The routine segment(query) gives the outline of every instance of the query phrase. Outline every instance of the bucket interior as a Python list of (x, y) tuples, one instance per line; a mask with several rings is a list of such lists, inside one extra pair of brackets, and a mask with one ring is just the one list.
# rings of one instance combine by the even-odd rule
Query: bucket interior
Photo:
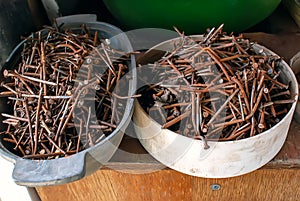
[[(89, 32), (93, 35), (97, 30), (99, 42), (100, 40), (102, 42), (109, 38), (110, 47), (114, 49), (124, 51), (122, 52), (128, 53), (133, 51), (130, 43), (126, 35), (122, 31), (115, 27), (105, 23), (94, 22), (90, 23), (84, 23)], [(131, 117), (133, 109), (133, 99), (127, 99), (123, 101), (125, 106), (122, 114), (120, 123), (115, 130), (102, 141), (94, 146), (99, 146), (105, 141), (109, 140), (113, 136), (117, 134), (122, 129), (124, 131), (127, 124)], [(0, 72), (0, 78), (1, 82), (2, 82), (9, 78), (4, 78), (3, 73), (4, 70), (15, 70), (18, 66), (21, 59), (20, 56), (23, 49), (23, 46), (26, 42), (26, 38), (13, 50)], [(131, 54), (130, 60), (125, 63), (129, 69), (128, 76), (129, 82), (128, 86), (125, 87), (125, 91), (123, 91), (123, 95), (131, 96), (135, 92), (136, 82), (135, 58)], [(0, 136), (0, 148), (3, 153), (9, 158), (15, 159), (22, 155), (18, 149), (14, 149), (15, 145), (3, 139), (7, 136), (2, 134)], [(9, 99), (8, 98), (0, 97), (0, 113), (13, 114), (13, 105), (8, 103)], [(61, 29), (66, 30), (70, 30), (74, 33), (80, 33), (82, 30), (80, 23), (71, 23), (69, 24), (64, 24)], [(5, 118), (0, 114), (0, 132), (5, 132), (8, 126), (2, 122)], [(47, 30), (42, 30), (41, 33), (44, 38), (47, 36), (48, 32)], [(1, 88), (0, 92), (8, 90)], [(94, 148), (90, 147), (86, 150)]]
[[(138, 65), (143, 65), (138, 68), (143, 68), (144, 65), (147, 69), (147, 64), (153, 64), (164, 57), (170, 51), (175, 48), (173, 44), (182, 39), (177, 38), (173, 39), (164, 42), (155, 46), (149, 50), (141, 57), (137, 61)], [(298, 100), (298, 85), (297, 81), (293, 72), (287, 63), (283, 60), (281, 60), (276, 67), (276, 68), (280, 73), (279, 77), (277, 78), (279, 82), (288, 85), (291, 93), (290, 99)], [(254, 44), (253, 47), (254, 51), (258, 53), (263, 49), (263, 53), (269, 56), (277, 54), (270, 50), (258, 44)], [(296, 100), (294, 103), (286, 104), (281, 108), (287, 108), (288, 112), (280, 117), (281, 121), (287, 116), (294, 111), (291, 111), (292, 106), (296, 104)], [(154, 101), (151, 102), (152, 99), (146, 98), (146, 103), (153, 107)], [(144, 85), (137, 90), (141, 92), (150, 86)], [(190, 36), (197, 41), (201, 40), (202, 36), (197, 36)], [(150, 119), (161, 125), (163, 124), (157, 121), (148, 114)], [(145, 108), (139, 100), (138, 102), (147, 114)], [(148, 84), (154, 84), (153, 82)], [(150, 100), (150, 105), (148, 100)], [(273, 126), (279, 124), (278, 123)]]

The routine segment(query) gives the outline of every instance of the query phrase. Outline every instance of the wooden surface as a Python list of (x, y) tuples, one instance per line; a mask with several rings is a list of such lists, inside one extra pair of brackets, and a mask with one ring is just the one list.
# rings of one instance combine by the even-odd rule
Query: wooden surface
[[(65, 185), (39, 188), (37, 190), (43, 201), (63, 201), (67, 200), (78, 201), (92, 201), (97, 200), (102, 201), (158, 201), (162, 200), (167, 201), (171, 200), (176, 201), (217, 200), (249, 200), (247, 201), (256, 200), (261, 201), (265, 200), (272, 201), (295, 201), (300, 200), (299, 182), (300, 174), (300, 170), (284, 169), (262, 169), (240, 177), (224, 179), (205, 179), (189, 176), (170, 170), (164, 170), (148, 174), (137, 174), (139, 175), (126, 174), (110, 170), (102, 170), (91, 176), (79, 181)], [(221, 185), (221, 189), (217, 191), (213, 191), (210, 187), (213, 183)]]

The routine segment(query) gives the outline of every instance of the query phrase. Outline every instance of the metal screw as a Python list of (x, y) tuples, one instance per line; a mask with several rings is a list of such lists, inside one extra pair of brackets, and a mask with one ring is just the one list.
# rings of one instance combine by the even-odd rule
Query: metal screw
[(211, 184), (210, 186), (211, 190), (216, 191), (220, 190), (221, 189), (221, 185), (219, 184)]

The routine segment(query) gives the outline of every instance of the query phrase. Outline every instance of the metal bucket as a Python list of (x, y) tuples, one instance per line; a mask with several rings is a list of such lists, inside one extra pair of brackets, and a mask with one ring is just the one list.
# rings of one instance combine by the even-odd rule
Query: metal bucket
[[(135, 129), (137, 135), (141, 143), (144, 147), (152, 156), (163, 164), (175, 170), (189, 175), (208, 178), (224, 178), (236, 176), (248, 173), (261, 167), (271, 160), (279, 151), (285, 142), (296, 105), (296, 102), (293, 103), (289, 111), (283, 119), (272, 128), (264, 132), (253, 137), (235, 141), (229, 141), (217, 142), (209, 141), (208, 143), (211, 148), (205, 150), (203, 143), (199, 140), (192, 139), (178, 134), (166, 129), (162, 129), (161, 125), (151, 119), (145, 112), (137, 101), (135, 103), (135, 109), (133, 117)], [(298, 85), (294, 74), (286, 62), (282, 61), (279, 66), (282, 73), (281, 78), (284, 83), (291, 82), (291, 93), (296, 95), (294, 100), (298, 100)], [(157, 50), (169, 51), (173, 49), (173, 44), (180, 38), (176, 38), (162, 43), (154, 47), (148, 51)], [(263, 49), (265, 54), (275, 55), (275, 53), (259, 45), (254, 45), (255, 52)], [(192, 36), (199, 39), (203, 36)]]
[[(15, 164), (13, 172), (13, 178), (17, 184), (27, 186), (42, 186), (66, 183), (80, 179), (92, 173), (97, 170), (110, 159), (117, 149), (123, 137), (125, 128), (126, 128), (132, 116), (134, 103), (133, 99), (127, 99), (125, 112), (120, 123), (112, 133), (102, 141), (94, 146), (68, 157), (49, 160), (36, 160), (24, 159), (14, 154), (6, 147), (3, 144), (2, 136), (0, 136), (0, 155)], [(84, 23), (87, 29), (99, 32), (99, 37), (107, 39), (110, 39), (110, 45), (115, 49), (121, 50), (128, 53), (133, 51), (130, 43), (126, 35), (121, 30), (114, 26), (106, 23), (96, 22), (96, 16), (90, 15), (82, 15), (78, 16), (61, 18), (56, 21), (64, 23), (62, 28), (75, 29), (74, 27), (80, 29), (80, 25)], [(14, 50), (9, 57), (2, 70), (7, 69), (12, 69), (20, 56), (20, 51), (22, 51), (23, 45), (26, 41), (22, 41)], [(136, 78), (135, 59), (133, 55), (131, 57), (131, 62), (127, 65), (130, 69), (130, 82), (128, 88), (128, 95), (135, 93), (136, 83)], [(5, 100), (1, 99), (0, 102), (0, 113), (8, 110)], [(0, 127), (3, 131), (4, 126), (1, 120)]]

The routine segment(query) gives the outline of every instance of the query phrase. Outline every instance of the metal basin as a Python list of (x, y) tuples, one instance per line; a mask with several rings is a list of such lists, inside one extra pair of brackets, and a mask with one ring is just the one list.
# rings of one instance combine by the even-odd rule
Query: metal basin
[[(295, 101), (286, 115), (282, 120), (270, 129), (262, 133), (252, 137), (236, 141), (208, 142), (210, 149), (205, 150), (201, 141), (189, 138), (178, 134), (166, 129), (162, 129), (162, 126), (156, 122), (145, 112), (136, 100), (133, 118), (136, 133), (141, 143), (144, 147), (152, 156), (163, 164), (175, 170), (189, 175), (208, 178), (224, 178), (236, 176), (248, 173), (261, 167), (271, 160), (279, 152), (285, 141), (297, 102)], [(294, 74), (286, 62), (282, 61), (278, 67), (282, 73), (280, 79), (285, 83), (291, 82), (291, 93), (297, 95), (293, 98), (298, 101), (298, 85)], [(172, 51), (174, 42), (181, 39), (177, 38), (162, 43), (154, 47), (148, 51), (155, 50)], [(270, 55), (276, 54), (260, 45), (254, 45), (255, 51), (264, 50), (263, 52)], [(192, 36), (199, 39), (202, 36)]]
[[(74, 181), (92, 173), (97, 170), (110, 159), (117, 149), (122, 139), (125, 130), (132, 116), (134, 103), (133, 99), (127, 99), (126, 106), (121, 122), (113, 132), (101, 142), (90, 148), (68, 157), (49, 160), (36, 160), (24, 159), (16, 155), (12, 152), (12, 148), (8, 147), (3, 140), (3, 135), (0, 136), (0, 155), (15, 164), (13, 172), (13, 178), (17, 184), (27, 186), (40, 186), (61, 184)], [(106, 23), (96, 22), (96, 16), (81, 16), (69, 17), (57, 20), (64, 23), (63, 28), (71, 29), (75, 31), (80, 28), (80, 24), (84, 23), (88, 29), (99, 32), (99, 36), (103, 39), (110, 39), (112, 48), (124, 51), (128, 53), (133, 51), (130, 43), (126, 35), (121, 30), (116, 27)], [(23, 46), (26, 41), (24, 41), (18, 45), (8, 58), (2, 70), (7, 69), (13, 69), (20, 56)], [(129, 64), (131, 81), (130, 86), (128, 86), (128, 95), (135, 93), (136, 83), (135, 59), (133, 55)], [(0, 113), (9, 111), (10, 109), (6, 102), (6, 100), (2, 98), (0, 101)], [(0, 130), (6, 129), (3, 123), (1, 118)], [(2, 71), (0, 79), (3, 79)], [(88, 21), (83, 20), (88, 18)]]

